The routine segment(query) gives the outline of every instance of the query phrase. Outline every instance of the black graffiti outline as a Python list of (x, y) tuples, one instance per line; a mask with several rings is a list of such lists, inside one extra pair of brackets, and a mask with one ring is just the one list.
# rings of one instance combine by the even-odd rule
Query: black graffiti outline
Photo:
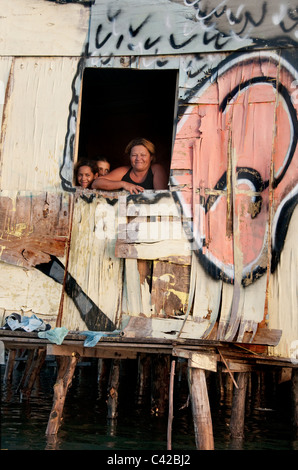
[(35, 266), (35, 268), (61, 285), (64, 285), (65, 292), (73, 301), (82, 319), (86, 324), (89, 330), (98, 331), (114, 331), (116, 327), (115, 325), (108, 317), (93, 301), (82, 289), (77, 282), (69, 272), (65, 273), (65, 267), (57, 257), (51, 255), (49, 263), (42, 263)]
[[(262, 198), (261, 194), (268, 186), (269, 182), (264, 182), (260, 173), (256, 170), (252, 168), (248, 167), (236, 167), (236, 181), (245, 180), (250, 182), (253, 186), (256, 193), (260, 193), (259, 195), (253, 196), (254, 201), (253, 202), (255, 206), (256, 210), (251, 213), (251, 218), (254, 218), (260, 213), (262, 205)], [(216, 202), (221, 196), (213, 194), (207, 197), (205, 203), (204, 207), (206, 214), (210, 211)], [(227, 185), (227, 172), (224, 172), (217, 182), (213, 189), (213, 190), (217, 191), (221, 191), (226, 189)]]
[[(293, 135), (293, 140), (291, 143), (289, 155), (287, 159), (287, 162), (280, 176), (277, 178), (274, 177), (273, 184), (273, 188), (276, 188), (283, 178), (292, 160), (297, 146), (298, 138), (298, 123), (296, 110), (293, 105), (290, 94), (284, 85), (280, 82), (276, 84), (276, 78), (268, 76), (267, 77), (262, 76), (258, 77), (254, 77), (246, 81), (241, 83), (232, 90), (229, 93), (222, 101), (220, 104), (219, 109), (223, 114), (229, 101), (233, 99), (236, 95), (249, 86), (257, 84), (268, 84), (275, 88), (285, 101), (290, 117), (294, 132)], [(264, 182), (266, 188), (269, 186), (269, 181)]]

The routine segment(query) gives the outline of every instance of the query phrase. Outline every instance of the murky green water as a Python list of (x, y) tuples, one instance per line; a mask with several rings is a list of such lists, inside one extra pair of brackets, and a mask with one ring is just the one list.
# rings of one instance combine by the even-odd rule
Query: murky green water
[[(153, 413), (147, 400), (143, 403), (136, 399), (134, 378), (124, 376), (119, 391), (118, 417), (112, 421), (107, 418), (106, 389), (98, 383), (97, 368), (92, 363), (78, 366), (72, 385), (68, 393), (64, 408), (63, 421), (56, 438), (47, 438), (45, 432), (52, 406), (53, 388), (56, 377), (56, 366), (48, 362), (43, 368), (32, 392), (29, 400), (22, 399), (16, 388), (23, 370), (15, 370), (12, 384), (3, 384), (4, 367), (1, 365), (1, 449), (16, 450), (106, 450), (114, 451), (133, 450), (167, 451), (167, 414), (163, 416)], [(211, 391), (210, 396), (215, 446), (216, 450), (242, 449), (247, 450), (298, 450), (298, 439), (292, 428), (288, 390), (269, 393), (261, 402), (252, 397), (248, 399), (245, 426), (245, 440), (231, 442), (229, 431), (229, 424), (231, 409), (231, 394), (222, 398), (215, 389), (215, 385), (211, 382)], [(186, 406), (188, 393), (186, 380), (175, 377), (174, 416), (172, 428), (172, 451), (195, 451), (194, 431), (190, 406)]]

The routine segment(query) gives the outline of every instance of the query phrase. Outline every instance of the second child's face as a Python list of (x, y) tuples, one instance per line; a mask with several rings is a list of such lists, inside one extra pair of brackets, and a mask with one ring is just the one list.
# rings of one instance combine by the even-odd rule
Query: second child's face
[(77, 174), (77, 178), (78, 184), (84, 188), (88, 188), (96, 177), (97, 177), (98, 173), (94, 174), (89, 166), (84, 166), (80, 167)]
[(99, 176), (103, 176), (107, 175), (110, 171), (110, 164), (107, 162), (103, 161), (99, 161), (97, 162), (98, 170), (98, 174)]

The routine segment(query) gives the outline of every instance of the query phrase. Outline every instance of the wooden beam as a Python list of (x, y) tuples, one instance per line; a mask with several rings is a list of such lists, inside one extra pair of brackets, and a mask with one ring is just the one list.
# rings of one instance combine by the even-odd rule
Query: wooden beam
[(183, 358), (188, 359), (188, 363), (189, 367), (198, 368), (215, 372), (217, 371), (217, 356), (212, 350), (208, 352), (201, 352), (188, 350), (180, 348), (174, 348), (172, 353), (174, 357), (175, 356)]
[(246, 392), (248, 381), (248, 373), (244, 372), (238, 373), (237, 382), (237, 386), (239, 387), (234, 389), (231, 415), (230, 426), (231, 437), (235, 439), (242, 439), (244, 436), (245, 407), (245, 400)]
[(77, 354), (83, 357), (90, 357), (106, 359), (137, 359), (137, 351), (135, 350), (124, 349), (122, 350), (117, 347), (86, 347), (79, 345), (73, 345), (71, 346), (63, 345), (47, 344), (47, 351), (48, 355), (72, 356), (73, 354)]
[(188, 367), (188, 381), (190, 393), (194, 425), (196, 445), (197, 449), (202, 450), (214, 450), (214, 443), (212, 423), (211, 413), (210, 409), (207, 386), (206, 382), (205, 371), (201, 369)]

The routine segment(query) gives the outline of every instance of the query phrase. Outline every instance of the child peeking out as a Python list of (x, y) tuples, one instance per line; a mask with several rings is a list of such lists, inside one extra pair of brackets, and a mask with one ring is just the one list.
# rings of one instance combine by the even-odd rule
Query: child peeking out
[(110, 164), (108, 160), (104, 157), (98, 157), (95, 159), (98, 167), (98, 172), (99, 176), (103, 176), (107, 175), (110, 171)]
[(75, 168), (75, 176), (76, 186), (80, 186), (84, 188), (90, 188), (92, 183), (98, 176), (98, 167), (96, 162), (91, 160), (79, 160), (76, 165)]

